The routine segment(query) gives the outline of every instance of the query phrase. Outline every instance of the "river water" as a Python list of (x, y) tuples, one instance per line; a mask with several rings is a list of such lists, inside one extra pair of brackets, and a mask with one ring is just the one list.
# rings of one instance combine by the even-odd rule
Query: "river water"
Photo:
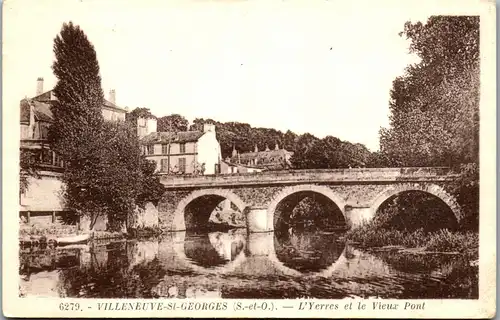
[(244, 229), (235, 229), (227, 232), (197, 233), (176, 232), (154, 239), (96, 242), (86, 245), (48, 249), (23, 249), (20, 258), (20, 296), (116, 298), (320, 298), (337, 299), (349, 297), (376, 298), (459, 298), (478, 299), (477, 268), (470, 265), (470, 261), (459, 255), (431, 254), (414, 254), (362, 249), (343, 243), (340, 233), (308, 232), (263, 233), (247, 235)]

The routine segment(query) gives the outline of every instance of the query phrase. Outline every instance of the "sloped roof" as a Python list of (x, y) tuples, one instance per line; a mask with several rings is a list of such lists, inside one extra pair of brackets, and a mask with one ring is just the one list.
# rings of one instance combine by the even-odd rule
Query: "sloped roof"
[(243, 153), (230, 158), (231, 163), (238, 164), (240, 163), (246, 166), (250, 165), (248, 163), (255, 159), (257, 160), (254, 167), (259, 168), (264, 168), (272, 170), (285, 168), (289, 163), (289, 159), (287, 159), (287, 156), (292, 156), (293, 152), (288, 151), (284, 149), (277, 149), (279, 150), (274, 150), (254, 152)]
[(37, 101), (31, 101), (26, 99), (22, 99), (20, 103), (20, 122), (29, 122), (30, 112), (30, 106), (33, 106), (34, 116), (37, 121), (53, 122), (53, 117), (52, 113), (50, 109), (50, 103), (41, 102)]
[(119, 107), (111, 102), (105, 99), (104, 100), (104, 106), (120, 112), (124, 113), (128, 112), (126, 110), (120, 107)]
[(181, 143), (194, 142), (198, 141), (200, 137), (204, 135), (204, 132), (198, 131), (187, 131), (185, 132), (153, 132), (145, 136), (141, 139), (141, 143), (146, 144), (158, 144), (177, 143)]
[[(283, 149), (280, 149), (276, 150), (262, 151), (256, 152), (252, 152), (242, 153), (239, 155), (240, 160), (251, 160), (256, 158), (259, 159), (264, 159), (268, 160), (274, 158), (284, 157), (287, 155), (291, 155), (294, 153)], [(230, 158), (233, 160), (237, 160), (238, 156), (237, 156)]]
[(37, 101), (32, 101), (34, 108), (35, 118), (40, 121), (51, 122), (53, 121), (53, 115), (50, 109), (50, 103), (45, 103)]
[[(52, 89), (48, 91), (43, 93), (39, 95), (32, 98), (32, 100), (43, 102), (53, 101), (55, 100), (53, 96)], [(123, 108), (119, 107), (111, 102), (105, 99), (104, 100), (104, 104), (103, 102), (104, 107), (110, 108), (119, 112), (126, 113), (127, 111)]]

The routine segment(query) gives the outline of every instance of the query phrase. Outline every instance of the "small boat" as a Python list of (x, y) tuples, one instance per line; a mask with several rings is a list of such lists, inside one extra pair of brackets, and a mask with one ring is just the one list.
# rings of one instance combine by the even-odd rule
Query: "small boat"
[(87, 243), (88, 239), (89, 241), (90, 235), (88, 234), (84, 234), (82, 235), (73, 236), (67, 237), (57, 238), (57, 243), (60, 247), (61, 245), (80, 244)]

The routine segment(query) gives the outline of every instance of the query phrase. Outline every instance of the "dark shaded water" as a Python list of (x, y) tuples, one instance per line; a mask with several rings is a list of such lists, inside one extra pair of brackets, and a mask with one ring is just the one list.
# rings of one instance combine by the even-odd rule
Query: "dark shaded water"
[(340, 234), (317, 232), (246, 234), (245, 230), (199, 234), (180, 232), (169, 234), (159, 239), (113, 242), (95, 242), (89, 245), (42, 250), (26, 250), (21, 252), (20, 271), (20, 295), (25, 296), (82, 297), (105, 298), (156, 298), (161, 297), (192, 298), (196, 297), (249, 298), (328, 298), (332, 299), (348, 297), (409, 298), (478, 298), (478, 268), (470, 265), (470, 261), (460, 255), (391, 253), (387, 252), (371, 252), (347, 245), (341, 241)]

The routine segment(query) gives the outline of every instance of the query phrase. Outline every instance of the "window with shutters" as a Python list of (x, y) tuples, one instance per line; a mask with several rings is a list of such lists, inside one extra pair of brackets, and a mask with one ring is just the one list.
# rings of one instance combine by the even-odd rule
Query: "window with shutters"
[(154, 145), (148, 145), (147, 148), (147, 154), (150, 155), (154, 154)]
[(179, 166), (179, 170), (181, 173), (185, 173), (186, 171), (186, 158), (179, 158), (179, 163), (178, 161)]
[(186, 151), (186, 147), (185, 143), (181, 143), (180, 146), (180, 153), (185, 153)]
[(170, 153), (168, 151), (168, 146), (170, 145), (166, 144), (162, 144), (162, 154), (166, 154)]
[(161, 171), (163, 172), (167, 172), (168, 170), (168, 159), (161, 159)]

